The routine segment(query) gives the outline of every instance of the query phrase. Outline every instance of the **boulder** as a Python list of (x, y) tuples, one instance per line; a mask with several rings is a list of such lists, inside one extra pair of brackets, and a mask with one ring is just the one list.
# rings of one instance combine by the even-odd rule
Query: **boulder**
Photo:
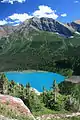
[(23, 115), (28, 116), (33, 118), (33, 120), (35, 120), (34, 116), (33, 116), (28, 108), (23, 102), (20, 98), (14, 97), (7, 95), (0, 94), (0, 103), (7, 105), (10, 109), (17, 111), (20, 115)]

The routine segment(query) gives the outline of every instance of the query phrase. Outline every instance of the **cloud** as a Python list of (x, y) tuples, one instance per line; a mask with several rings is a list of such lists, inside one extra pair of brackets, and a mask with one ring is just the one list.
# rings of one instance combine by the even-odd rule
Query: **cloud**
[(58, 18), (58, 15), (56, 14), (56, 10), (52, 10), (50, 7), (42, 5), (41, 5), (38, 7), (39, 9), (30, 14), (26, 13), (21, 14), (15, 13), (10, 16), (9, 16), (3, 20), (2, 19), (1, 24), (4, 24), (2, 25), (6, 24), (17, 25), (23, 22), (27, 19), (29, 19), (33, 17), (33, 16), (41, 18), (42, 17), (46, 17), (56, 19)]
[(19, 24), (20, 23), (17, 23), (13, 24), (13, 26), (18, 26)]
[(0, 20), (0, 25), (3, 25), (10, 24), (14, 26), (15, 26), (20, 24), (20, 21), (18, 20), (13, 21), (5, 19), (6, 20)]
[(74, 3), (79, 3), (79, 1), (77, 0), (75, 0)]
[(66, 17), (67, 15), (68, 14), (64, 13), (60, 15), (63, 17)]
[(19, 22), (23, 22), (27, 19), (29, 19), (33, 16), (27, 14), (27, 13), (20, 14), (14, 13), (13, 15), (9, 16), (8, 16), (7, 20), (10, 19), (15, 21), (16, 20), (21, 21)]
[(3, 0), (0, 2), (4, 3), (8, 3), (13, 4), (15, 2), (17, 2), (22, 3), (26, 1), (27, 0)]
[(37, 8), (40, 8), (34, 12), (33, 15), (33, 16), (40, 17), (38, 18), (42, 17), (46, 17), (56, 19), (58, 18), (58, 16), (55, 12), (57, 11), (50, 9), (52, 8), (47, 6), (41, 5)]
[(7, 22), (6, 20), (0, 20), (0, 25), (4, 25), (8, 23)]

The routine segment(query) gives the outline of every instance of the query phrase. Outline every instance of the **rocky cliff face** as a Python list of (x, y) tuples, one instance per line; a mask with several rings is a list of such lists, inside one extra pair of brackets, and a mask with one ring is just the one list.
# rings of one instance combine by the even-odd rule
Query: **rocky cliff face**
[(42, 31), (54, 32), (59, 33), (59, 34), (64, 36), (69, 37), (73, 35), (72, 31), (63, 24), (51, 18), (32, 18), (31, 23), (31, 25), (37, 28)]

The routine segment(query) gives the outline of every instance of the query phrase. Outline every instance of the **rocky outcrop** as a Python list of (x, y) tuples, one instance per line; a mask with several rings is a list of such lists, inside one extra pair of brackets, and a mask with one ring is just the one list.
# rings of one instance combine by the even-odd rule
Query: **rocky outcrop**
[(17, 112), (18, 114), (27, 116), (33, 118), (35, 120), (35, 119), (28, 108), (27, 107), (20, 98), (18, 98), (7, 95), (0, 94), (0, 103), (7, 105), (8, 108), (13, 110)]
[(64, 81), (68, 81), (74, 83), (80, 83), (80, 76), (73, 76), (69, 78)]

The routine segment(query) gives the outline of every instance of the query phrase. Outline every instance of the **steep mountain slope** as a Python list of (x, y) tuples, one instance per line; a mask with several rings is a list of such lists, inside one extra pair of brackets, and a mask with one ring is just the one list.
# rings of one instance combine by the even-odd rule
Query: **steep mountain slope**
[(67, 59), (67, 58), (72, 56), (76, 56), (80, 55), (80, 51), (79, 53), (80, 47), (80, 35), (75, 33), (75, 31), (74, 29), (56, 21), (50, 18), (32, 18), (28, 20), (26, 20), (26, 21), (15, 28), (14, 32), (13, 32), (7, 37), (2, 37), (0, 41), (0, 71), (13, 70), (25, 70), (29, 69), (42, 70), (55, 71), (54, 67), (55, 63), (55, 61)]
[(57, 33), (63, 36), (68, 37), (72, 36), (74, 33), (74, 29), (71, 29), (71, 27), (67, 26), (66, 25), (55, 20), (51, 18), (46, 18), (42, 17), (44, 18), (38, 18), (34, 17), (30, 19), (25, 21), (23, 24), (19, 25), (20, 26), (16, 29), (19, 30), (23, 28), (27, 28), (24, 30), (28, 30), (31, 29), (45, 31)]
[(10, 35), (16, 28), (16, 27), (8, 25), (1, 26), (0, 24), (0, 38), (4, 36), (5, 36), (5, 37)]
[(76, 20), (76, 21), (69, 23), (67, 23), (68, 26), (73, 28), (75, 31), (80, 32), (80, 20)]

